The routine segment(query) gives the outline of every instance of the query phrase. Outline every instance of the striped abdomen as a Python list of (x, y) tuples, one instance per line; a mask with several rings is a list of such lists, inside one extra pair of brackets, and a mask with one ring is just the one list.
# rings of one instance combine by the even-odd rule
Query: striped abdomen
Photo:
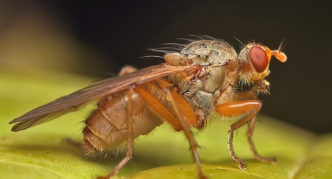
[[(125, 92), (120, 92), (104, 98), (98, 103), (98, 108), (90, 114), (86, 122), (86, 126), (83, 132), (84, 138), (83, 147), (84, 151), (88, 154), (92, 154), (98, 151), (105, 151), (107, 148), (119, 145), (122, 142), (127, 140), (127, 97)], [(133, 104), (132, 114), (133, 139), (140, 135), (149, 133), (151, 131), (156, 127), (160, 125), (163, 121), (152, 111), (150, 109), (141, 97), (136, 93), (131, 96)], [(165, 104), (165, 98), (162, 91), (158, 88), (153, 85), (145, 85), (150, 92)]]

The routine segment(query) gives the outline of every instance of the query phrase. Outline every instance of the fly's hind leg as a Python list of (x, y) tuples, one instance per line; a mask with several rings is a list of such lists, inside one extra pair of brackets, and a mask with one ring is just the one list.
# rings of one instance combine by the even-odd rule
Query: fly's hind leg
[(127, 150), (126, 155), (117, 165), (110, 174), (105, 177), (98, 177), (98, 179), (108, 179), (117, 174), (133, 156), (133, 139), (132, 120), (132, 113), (133, 109), (132, 100), (131, 98), (133, 94), (134, 93), (132, 88), (130, 88), (127, 93), (127, 99), (128, 97), (127, 106), (127, 146)]
[[(131, 88), (130, 88), (127, 93), (128, 102), (127, 103), (127, 150), (126, 155), (117, 165), (110, 174), (105, 177), (98, 177), (98, 179), (108, 179), (117, 174), (132, 157), (133, 155), (133, 145), (132, 118), (132, 101), (131, 97), (133, 93), (133, 89)], [(125, 75), (133, 72), (137, 70), (137, 69), (131, 66), (124, 66), (119, 73), (119, 76)]]
[(260, 161), (263, 162), (276, 163), (276, 158), (272, 157), (262, 157), (257, 151), (255, 147), (254, 143), (252, 139), (253, 132), (255, 127), (256, 117), (254, 117), (250, 122), (249, 124), (248, 122), (248, 128), (249, 126), (247, 134), (249, 145), (250, 143), (250, 148), (253, 153), (255, 158)]
[[(134, 67), (129, 65), (124, 66), (121, 70), (120, 69), (119, 76), (125, 75), (131, 73), (135, 71), (136, 71), (138, 70)], [(68, 144), (74, 147), (80, 148), (82, 147), (82, 143), (74, 140), (70, 138), (66, 138), (62, 140), (63, 142)]]

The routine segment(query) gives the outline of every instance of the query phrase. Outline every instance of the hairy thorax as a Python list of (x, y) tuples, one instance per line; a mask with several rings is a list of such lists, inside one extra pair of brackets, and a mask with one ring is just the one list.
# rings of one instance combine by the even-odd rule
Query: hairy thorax
[(182, 74), (176, 74), (169, 76), (169, 80), (178, 88), (179, 92), (188, 102), (193, 108), (199, 120), (199, 125), (195, 128), (202, 128), (209, 117), (209, 116), (214, 109), (214, 105), (222, 90), (232, 82), (228, 79), (225, 74), (236, 70), (229, 69), (230, 65), (227, 64), (237, 63), (237, 54), (233, 47), (227, 43), (222, 41), (203, 40), (192, 43), (183, 48), (180, 53), (182, 57), (192, 61), (193, 64), (198, 64), (203, 67), (197, 77), (189, 80), (185, 80)]

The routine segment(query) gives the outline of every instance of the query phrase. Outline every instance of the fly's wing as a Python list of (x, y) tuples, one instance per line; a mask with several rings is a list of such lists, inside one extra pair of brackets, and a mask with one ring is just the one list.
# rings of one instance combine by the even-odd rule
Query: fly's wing
[(193, 65), (189, 66), (172, 66), (165, 64), (158, 65), (144, 68), (129, 74), (112, 78), (105, 79), (73, 93), (62, 97), (55, 100), (49, 103), (39, 107), (11, 121), (10, 124), (17, 123), (12, 129), (12, 131), (20, 131), (53, 119), (64, 114), (74, 110), (83, 104), (84, 104), (93, 100), (101, 98), (127, 89), (133, 85), (137, 84), (141, 84), (163, 77), (179, 72), (188, 71), (196, 69), (198, 67)]

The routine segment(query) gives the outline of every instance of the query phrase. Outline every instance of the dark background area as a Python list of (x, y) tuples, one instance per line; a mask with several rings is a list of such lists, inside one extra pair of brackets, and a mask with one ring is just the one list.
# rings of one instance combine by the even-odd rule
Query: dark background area
[(240, 45), (233, 37), (237, 38), (244, 42), (255, 40), (272, 48), (277, 48), (283, 38), (286, 43), (284, 51), (288, 56), (288, 63), (282, 64), (276, 60), (272, 60), (270, 68), (272, 73), (268, 78), (272, 86), (271, 95), (261, 97), (264, 103), (262, 113), (279, 119), (291, 124), (320, 133), (331, 132), (332, 126), (331, 108), (332, 94), (331, 76), (332, 66), (332, 40), (331, 36), (332, 28), (332, 9), (328, 1), (313, 1), (309, 3), (302, 1), (295, 2), (281, 1), (134, 1), (69, 1), (65, 0), (39, 1), (17, 1), (20, 10), (29, 9), (36, 11), (48, 11), (61, 21), (60, 25), (69, 33), (84, 43), (92, 46), (103, 54), (100, 58), (84, 58), (76, 64), (76, 68), (71, 71), (74, 73), (88, 75), (103, 78), (106, 74), (118, 72), (122, 66), (128, 64), (138, 67), (144, 67), (163, 62), (162, 59), (140, 59), (141, 56), (157, 54), (147, 51), (148, 48), (159, 47), (164, 42), (182, 42), (175, 39), (181, 37), (190, 39), (189, 34), (200, 35), (208, 35), (228, 41), (238, 50)]

